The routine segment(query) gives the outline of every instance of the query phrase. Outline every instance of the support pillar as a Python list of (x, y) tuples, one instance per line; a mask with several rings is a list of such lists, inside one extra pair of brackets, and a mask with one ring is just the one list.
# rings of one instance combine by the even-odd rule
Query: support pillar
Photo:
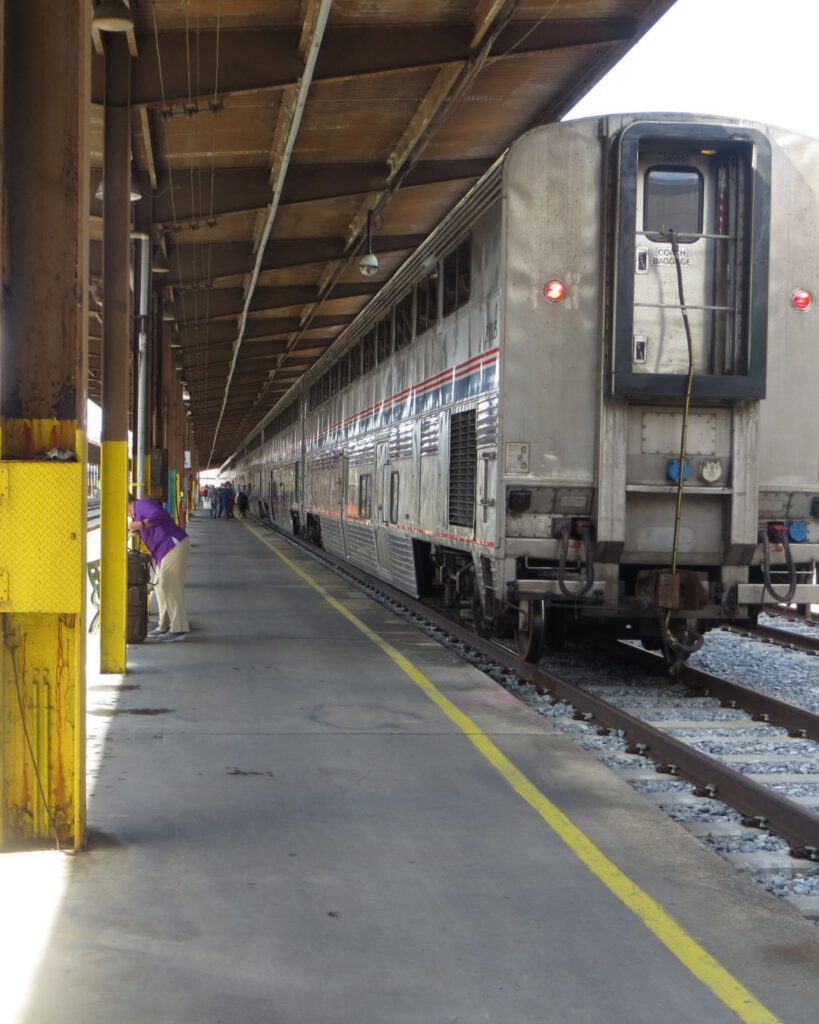
[(85, 832), (85, 611), (87, 318), (89, 221), (90, 6), (83, 0), (4, 0), (0, 5), (0, 48), (3, 58), (2, 127), (2, 305), (0, 309), (0, 846), (57, 845), (80, 848)]
[(103, 673), (124, 673), (126, 669), (127, 581), (127, 536), (129, 364), (131, 330), (130, 295), (130, 58), (125, 34), (104, 33), (105, 59), (103, 247), (103, 332), (102, 355), (100, 636), (100, 668)]

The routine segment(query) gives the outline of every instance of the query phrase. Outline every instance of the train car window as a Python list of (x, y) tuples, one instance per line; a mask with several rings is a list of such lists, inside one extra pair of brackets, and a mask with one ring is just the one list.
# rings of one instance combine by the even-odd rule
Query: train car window
[(339, 360), (339, 385), (340, 389), (347, 387), (350, 381), (350, 353), (348, 352)]
[(361, 518), (371, 518), (372, 504), (372, 474), (365, 474), (360, 477), (359, 486), (359, 504), (358, 513)]
[(391, 473), (390, 484), (389, 522), (393, 523), (398, 523), (399, 503), (399, 472), (395, 471)]
[(375, 364), (375, 330), (373, 329), (365, 336), (362, 342), (363, 366), (363, 372), (365, 374), (374, 368)]
[(438, 270), (437, 265), (432, 272), (422, 281), (418, 284), (416, 292), (416, 329), (418, 336), (433, 327), (437, 321), (438, 309)]
[(688, 166), (670, 166), (658, 165), (648, 169), (644, 178), (643, 229), (650, 240), (656, 242), (667, 241), (669, 229), (676, 232), (680, 243), (689, 244), (696, 240), (703, 228), (703, 178), (698, 169)]
[(461, 244), (458, 249), (457, 307), (459, 307), (465, 304), (469, 301), (471, 294), (471, 237), (467, 237)]
[(357, 344), (350, 349), (349, 358), (349, 363), (350, 371), (349, 378), (351, 383), (357, 380), (361, 375), (361, 345)]
[(335, 364), (330, 370), (328, 375), (330, 380), (329, 393), (330, 397), (332, 397), (338, 393), (339, 387), (340, 372), (339, 365)]
[(391, 316), (386, 316), (376, 324), (377, 350), (378, 363), (380, 363), (388, 359), (391, 354), (392, 348), (391, 325)]
[(413, 333), (413, 293), (409, 292), (397, 304), (395, 310), (395, 349), (399, 350), (407, 345), (412, 341)]
[(455, 311), (457, 302), (457, 249), (445, 256), (443, 263), (443, 307), (442, 311), (444, 318)]
[(325, 373), (321, 380), (321, 402), (324, 402), (328, 400), (330, 396), (330, 381), (329, 374)]
[(309, 406), (311, 411), (315, 409), (318, 404), (318, 384), (313, 384), (310, 389), (309, 396)]
[(471, 238), (467, 238), (459, 246), (444, 257), (443, 266), (443, 316), (448, 316), (468, 301), (471, 293)]

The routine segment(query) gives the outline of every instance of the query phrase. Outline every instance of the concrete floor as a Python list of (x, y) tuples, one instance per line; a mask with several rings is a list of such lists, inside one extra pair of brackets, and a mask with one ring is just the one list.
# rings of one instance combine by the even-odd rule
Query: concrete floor
[(819, 933), (793, 910), (732, 870), (496, 684), (290, 548), (264, 534), (381, 637), (393, 644), (640, 888), (657, 902), (770, 1012), (724, 1004), (725, 983), (712, 992), (578, 858), (465, 735), (388, 656), (237, 520), (200, 518), (190, 524), (193, 544), (188, 592), (192, 632), (185, 644), (132, 646), (127, 677), (89, 677), (90, 849), (62, 862), (62, 890), (14, 1024), (475, 1024), (518, 1024), (627, 1021), (631, 1024), (725, 1024), (739, 1020), (815, 1024), (819, 1002)]

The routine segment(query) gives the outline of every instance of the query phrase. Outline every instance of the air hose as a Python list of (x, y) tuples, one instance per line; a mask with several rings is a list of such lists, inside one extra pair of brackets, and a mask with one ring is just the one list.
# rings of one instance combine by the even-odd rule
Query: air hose
[(684, 483), (685, 474), (684, 469), (691, 396), (693, 391), (694, 367), (693, 345), (684, 292), (677, 237), (675, 231), (669, 230), (669, 238), (675, 264), (680, 304), (686, 337), (688, 357), (688, 373), (685, 394), (679, 462), (679, 472), (677, 484), (677, 495), (673, 542), (671, 572), (676, 573), (678, 557)]
[(785, 559), (789, 583), (786, 594), (781, 595), (776, 592), (771, 581), (770, 572), (770, 538), (768, 529), (762, 527), (758, 536), (763, 548), (762, 570), (763, 574), (763, 589), (776, 603), (789, 604), (795, 596), (797, 585), (797, 579), (791, 550), (786, 530), (779, 531), (780, 542), (784, 549)]
[[(669, 230), (668, 235), (675, 265), (681, 313), (685, 330), (688, 358), (688, 371), (685, 394), (681, 437), (671, 569), (672, 575), (676, 573), (678, 560), (685, 472), (685, 456), (687, 445), (687, 435), (694, 376), (694, 365), (693, 344), (684, 291), (677, 236), (674, 230)], [(694, 631), (686, 630), (686, 635), (691, 637), (690, 642), (684, 642), (673, 635), (670, 628), (671, 610), (666, 613), (664, 625), (665, 641), (671, 651), (684, 655), (691, 654), (703, 646), (703, 637)]]
[(591, 528), (588, 522), (578, 527), (583, 545), (585, 561), (585, 581), (580, 591), (571, 591), (566, 585), (566, 564), (571, 530), (571, 526), (568, 522), (563, 524), (560, 531), (561, 542), (558, 576), (558, 584), (561, 594), (567, 598), (576, 599), (586, 596), (591, 590), (594, 584), (594, 568), (592, 560), (591, 543)]

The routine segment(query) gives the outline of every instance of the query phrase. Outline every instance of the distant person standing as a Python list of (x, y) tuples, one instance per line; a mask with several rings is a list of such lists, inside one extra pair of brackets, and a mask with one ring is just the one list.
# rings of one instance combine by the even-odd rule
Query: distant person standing
[(225, 481), (220, 486), (221, 495), (219, 506), (219, 517), (233, 518), (233, 509), (235, 501), (235, 493), (230, 481)]
[(249, 506), (249, 499), (244, 487), (240, 487), (236, 499), (236, 504), (241, 518), (246, 520)]
[(158, 627), (147, 636), (166, 642), (184, 641), (190, 628), (185, 603), (184, 590), (190, 546), (189, 536), (171, 517), (159, 503), (150, 498), (136, 499), (130, 494), (128, 503), (129, 533), (139, 532), (157, 567), (155, 590), (157, 597), (159, 616)]
[(217, 492), (215, 487), (212, 484), (208, 486), (208, 497), (210, 513), (210, 518), (216, 518), (218, 509), (217, 508)]

